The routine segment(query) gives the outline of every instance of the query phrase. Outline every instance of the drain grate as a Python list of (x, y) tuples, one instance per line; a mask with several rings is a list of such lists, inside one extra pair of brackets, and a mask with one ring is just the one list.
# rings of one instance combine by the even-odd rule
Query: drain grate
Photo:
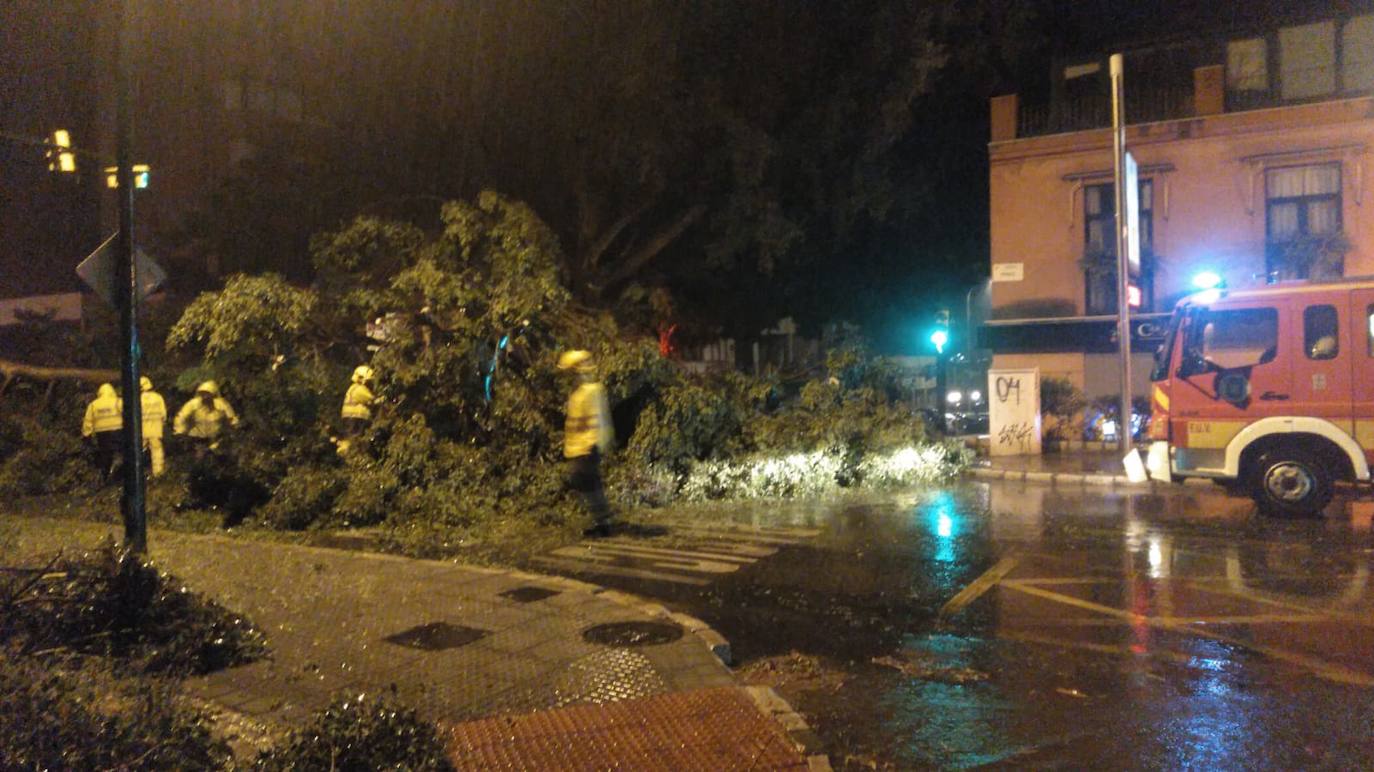
[(436, 651), (457, 648), (473, 642), (487, 635), (488, 631), (442, 622), (432, 622), (417, 626), (384, 638), (383, 640), (394, 644), (427, 651)]
[(527, 585), (508, 590), (498, 594), (519, 603), (528, 603), (540, 601), (561, 593), (557, 591), (532, 585)]
[(634, 647), (666, 644), (680, 639), (684, 632), (683, 628), (676, 624), (664, 622), (637, 621), (609, 623), (593, 626), (583, 631), (582, 636), (585, 641), (596, 644), (619, 647)]

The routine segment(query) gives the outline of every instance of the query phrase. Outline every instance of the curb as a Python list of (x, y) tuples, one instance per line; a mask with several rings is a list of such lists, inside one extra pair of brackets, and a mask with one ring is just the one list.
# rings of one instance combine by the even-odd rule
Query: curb
[(796, 710), (770, 687), (762, 686), (746, 686), (745, 690), (753, 700), (760, 711), (783, 727), (789, 738), (807, 757), (807, 768), (809, 772), (830, 772), (832, 768), (827, 755), (821, 752), (821, 740)]
[[(1175, 484), (1152, 480), (1137, 483), (1131, 481), (1124, 475), (1115, 475), (1084, 473), (1060, 473), (997, 469), (986, 467), (973, 467), (967, 469), (963, 474), (976, 479), (1046, 484), (1051, 486), (1066, 485), (1077, 485), (1087, 487), (1121, 487), (1137, 489), (1172, 488)], [(1188, 486), (1209, 486), (1210, 480), (1195, 478), (1181, 484)]]

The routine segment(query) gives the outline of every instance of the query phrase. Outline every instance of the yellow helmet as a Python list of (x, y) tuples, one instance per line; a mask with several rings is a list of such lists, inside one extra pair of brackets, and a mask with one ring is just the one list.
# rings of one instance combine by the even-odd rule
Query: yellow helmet
[(145, 392), (153, 390), (153, 382), (146, 376), (142, 376), (140, 379), (140, 389)]
[(372, 379), (374, 375), (373, 369), (366, 365), (361, 365), (356, 367), (352, 374), (351, 379), (353, 383), (361, 384)]
[(558, 360), (558, 368), (561, 370), (575, 370), (578, 372), (589, 372), (594, 368), (594, 364), (591, 353), (585, 350), (572, 350), (563, 353)]

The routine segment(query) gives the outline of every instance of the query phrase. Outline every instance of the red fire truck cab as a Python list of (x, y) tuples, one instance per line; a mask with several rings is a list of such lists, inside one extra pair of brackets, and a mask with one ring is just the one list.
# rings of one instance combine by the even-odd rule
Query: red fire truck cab
[(1317, 514), (1331, 501), (1336, 481), (1368, 482), (1374, 454), (1374, 278), (1330, 283), (1283, 283), (1243, 290), (1214, 289), (1192, 295), (1177, 304), (1166, 339), (1157, 352), (1153, 369), (1150, 471), (1153, 477), (1178, 480), (1193, 477), (1230, 481), (1249, 492), (1263, 511), (1280, 514)]

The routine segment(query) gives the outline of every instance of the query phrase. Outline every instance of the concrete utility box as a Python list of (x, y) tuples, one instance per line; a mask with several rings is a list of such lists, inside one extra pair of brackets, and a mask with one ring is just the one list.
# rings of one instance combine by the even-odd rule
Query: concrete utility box
[(1016, 455), (1038, 455), (1042, 452), (1039, 383), (1039, 368), (1021, 369), (995, 369), (989, 371), (987, 396), (990, 421), (990, 456)]

